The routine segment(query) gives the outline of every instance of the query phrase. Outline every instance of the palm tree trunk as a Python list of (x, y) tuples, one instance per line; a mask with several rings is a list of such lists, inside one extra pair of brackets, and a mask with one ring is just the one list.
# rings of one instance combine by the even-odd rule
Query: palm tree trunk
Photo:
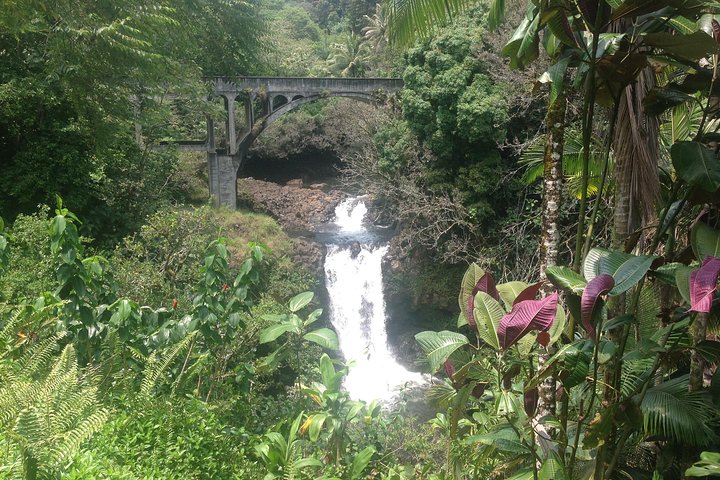
[[(565, 119), (567, 103), (564, 90), (548, 108), (546, 119), (547, 134), (544, 153), (544, 168), (543, 185), (544, 193), (542, 203), (542, 224), (540, 248), (540, 281), (546, 280), (546, 268), (557, 264), (560, 240), (559, 217), (562, 198), (562, 184), (563, 180), (562, 163), (565, 129)], [(554, 376), (550, 376), (538, 385), (537, 419), (546, 416), (555, 414), (556, 406), (556, 382)], [(542, 368), (552, 352), (539, 354), (538, 363), (538, 370)], [(543, 288), (550, 287), (546, 282)]]
[[(649, 90), (655, 86), (655, 73), (649, 66), (641, 72), (635, 83), (627, 86), (621, 95), (613, 145), (616, 183), (614, 216), (613, 249), (624, 250), (630, 234), (655, 219), (660, 187), (658, 173), (659, 143), (659, 123), (657, 117), (645, 115), (643, 101)], [(630, 244), (626, 249), (631, 250), (634, 245)]]
[(689, 391), (693, 392), (703, 389), (704, 380), (705, 362), (702, 356), (697, 349), (698, 344), (706, 339), (708, 318), (709, 314), (700, 312), (696, 314), (692, 330), (693, 340), (693, 349), (691, 355), (691, 362), (689, 380)]
[(546, 280), (545, 271), (547, 267), (556, 265), (559, 250), (560, 236), (558, 223), (562, 196), (562, 159), (564, 143), (565, 126), (566, 98), (564, 92), (549, 106), (546, 118), (547, 134), (543, 159), (544, 169), (543, 183), (544, 191), (542, 203), (542, 226), (540, 248), (540, 280)]

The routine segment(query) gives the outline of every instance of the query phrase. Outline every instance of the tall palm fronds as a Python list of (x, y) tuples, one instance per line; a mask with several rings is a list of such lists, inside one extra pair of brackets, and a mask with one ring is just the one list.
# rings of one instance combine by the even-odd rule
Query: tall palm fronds
[[(566, 134), (562, 159), (563, 174), (566, 178), (567, 188), (572, 195), (579, 198), (582, 187), (582, 139), (579, 132), (575, 131)], [(525, 183), (530, 184), (543, 176), (544, 143), (542, 139), (530, 146), (522, 155), (519, 164), (526, 168), (522, 178)], [(589, 169), (588, 195), (595, 195), (598, 191), (604, 166), (603, 161), (602, 142), (596, 138), (591, 149)], [(609, 162), (608, 171), (612, 172), (613, 164), (611, 155)], [(613, 187), (606, 182), (605, 190)]]
[(332, 52), (328, 59), (328, 66), (332, 73), (344, 77), (362, 77), (368, 69), (370, 65), (370, 53), (368, 47), (358, 35), (351, 33), (345, 39), (343, 43), (332, 44), (331, 48)]
[(700, 127), (700, 125), (703, 115), (703, 111), (700, 105), (696, 102), (689, 102), (677, 106), (670, 111), (665, 120), (660, 127), (660, 139), (662, 147), (668, 150), (674, 142), (692, 140)]
[(367, 24), (367, 26), (363, 28), (361, 32), (365, 41), (372, 45), (373, 49), (376, 49), (383, 45), (388, 43), (389, 39), (388, 36), (389, 32), (388, 27), (388, 19), (386, 14), (387, 10), (387, 4), (378, 3), (375, 8), (375, 12), (372, 16), (364, 15), (363, 17)]
[[(460, 12), (477, 3), (472, 0), (389, 0), (388, 14), (387, 19), (390, 43), (399, 46), (410, 46), (416, 39), (428, 36), (434, 29), (450, 21)], [(504, 0), (496, 0), (492, 3), (502, 2)]]

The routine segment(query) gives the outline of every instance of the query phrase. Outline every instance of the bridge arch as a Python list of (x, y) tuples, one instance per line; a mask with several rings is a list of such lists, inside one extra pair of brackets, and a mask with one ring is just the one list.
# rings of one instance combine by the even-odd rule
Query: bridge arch
[[(282, 116), (304, 105), (324, 98), (335, 97), (348, 98), (367, 103), (377, 103), (385, 95), (400, 91), (403, 86), (402, 80), (395, 78), (338, 78), (266, 77), (241, 77), (237, 78), (215, 78), (214, 95), (225, 98), (227, 121), (227, 135), (224, 144), (226, 148), (218, 149), (216, 145), (211, 121), (208, 122), (208, 138), (205, 146), (208, 156), (209, 189), (215, 204), (235, 208), (237, 198), (237, 174), (242, 165), (248, 151), (256, 138), (268, 127)], [(234, 121), (237, 103), (244, 104), (245, 123), (239, 132)], [(256, 99), (261, 99), (261, 112), (256, 112)]]

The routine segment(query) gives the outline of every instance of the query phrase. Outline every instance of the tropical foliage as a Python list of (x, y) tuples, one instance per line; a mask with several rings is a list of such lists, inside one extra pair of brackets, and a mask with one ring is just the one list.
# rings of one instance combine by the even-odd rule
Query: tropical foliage
[[(85, 478), (398, 479), (675, 479), (719, 476), (720, 408), (719, 342), (720, 214), (717, 78), (720, 49), (720, 8), (712, 2), (563, 1), (474, 4), (463, 0), (252, 2), (201, 0), (190, 2), (25, 2), (6, 2), (0, 20), (0, 234), (0, 471), (2, 478)], [(198, 197), (197, 161), (160, 145), (195, 135), (206, 116), (218, 117), (217, 103), (206, 101), (205, 76), (249, 74), (364, 76), (402, 74), (405, 90), (382, 109), (361, 110), (337, 100), (310, 105), (277, 123), (252, 154), (286, 159), (323, 151), (343, 161), (345, 179), (371, 193), (376, 220), (395, 229), (389, 291), (403, 293), (406, 326), (387, 326), (415, 339), (420, 364), (430, 376), (425, 399), (408, 390), (392, 405), (351, 399), (342, 384), (353, 365), (343, 361), (315, 274), (295, 260), (294, 244), (275, 222), (258, 214), (176, 205)]]

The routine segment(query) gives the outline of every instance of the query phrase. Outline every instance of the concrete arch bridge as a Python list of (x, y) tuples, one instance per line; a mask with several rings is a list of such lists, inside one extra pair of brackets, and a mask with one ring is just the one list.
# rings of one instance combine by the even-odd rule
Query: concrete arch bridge
[[(402, 80), (395, 78), (311, 78), (289, 77), (245, 77), (229, 78), (219, 77), (214, 79), (214, 95), (223, 99), (226, 113), (225, 138), (216, 140), (214, 123), (209, 118), (206, 141), (201, 142), (178, 142), (179, 148), (184, 150), (207, 151), (209, 187), (215, 206), (221, 205), (236, 208), (238, 172), (252, 143), (266, 128), (283, 115), (307, 103), (330, 97), (345, 97), (368, 103), (376, 103), (384, 99), (386, 95), (400, 91), (403, 86)], [(241, 108), (244, 113), (244, 124), (238, 127), (236, 117)]]

